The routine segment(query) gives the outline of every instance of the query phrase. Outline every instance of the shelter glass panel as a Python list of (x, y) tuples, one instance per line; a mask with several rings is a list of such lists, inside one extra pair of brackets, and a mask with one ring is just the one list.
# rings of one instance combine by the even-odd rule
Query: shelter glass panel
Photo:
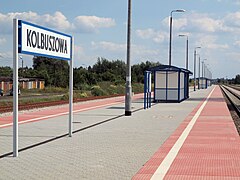
[(155, 76), (156, 80), (155, 78), (156, 83), (155, 81), (156, 85), (156, 88), (166, 88), (166, 72), (161, 72), (157, 71), (155, 75), (157, 76)]
[(169, 89), (167, 93), (168, 93), (167, 101), (168, 100), (176, 100), (177, 102), (178, 98), (178, 90), (177, 89), (175, 90), (171, 90)]
[(181, 88), (180, 91), (180, 100), (184, 99), (184, 88)]
[(185, 78), (184, 73), (181, 72), (180, 75), (180, 88), (184, 88), (184, 82)]
[(168, 88), (178, 88), (178, 72), (168, 72)]
[(156, 89), (155, 100), (166, 100), (166, 90), (164, 89)]

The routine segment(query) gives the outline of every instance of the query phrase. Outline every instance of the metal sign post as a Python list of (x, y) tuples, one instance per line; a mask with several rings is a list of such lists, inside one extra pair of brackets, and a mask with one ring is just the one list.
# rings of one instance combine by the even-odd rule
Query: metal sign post
[[(72, 137), (73, 121), (73, 60), (74, 52), (74, 48), (72, 48), (72, 55), (71, 55), (72, 57), (70, 62), (69, 77), (69, 137)], [(70, 46), (74, 47), (74, 40), (72, 37), (72, 45)]]
[(53, 58), (70, 61), (69, 78), (69, 137), (72, 137), (73, 108), (73, 50), (74, 44), (72, 36), (43, 27), (27, 22), (17, 19), (13, 19), (13, 78), (13, 156), (16, 157), (18, 156), (18, 53), (27, 54), (37, 56), (41, 56)]
[(12, 86), (13, 90), (13, 156), (16, 157), (18, 156), (18, 21), (19, 20), (15, 19), (13, 21), (13, 88)]
[(144, 109), (151, 108), (151, 72), (149, 71), (145, 71), (144, 74)]

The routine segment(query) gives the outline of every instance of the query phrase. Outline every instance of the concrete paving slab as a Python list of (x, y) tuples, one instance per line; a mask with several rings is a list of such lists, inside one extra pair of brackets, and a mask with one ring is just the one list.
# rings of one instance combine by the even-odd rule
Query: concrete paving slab
[[(68, 132), (68, 116), (66, 115), (53, 118), (47, 120), (24, 124), (20, 125), (19, 132), (20, 136), (19, 143), (20, 148), (25, 148), (31, 145), (37, 144), (50, 139), (55, 139), (45, 143), (20, 152), (19, 157), (15, 158), (8, 156), (0, 159), (0, 179), (99, 179), (130, 179), (149, 159), (158, 149), (164, 142), (178, 127), (182, 122), (191, 112), (207, 95), (211, 91), (211, 87), (207, 90), (200, 90), (195, 92), (191, 92), (190, 99), (181, 103), (169, 103), (171, 104), (162, 103), (154, 105), (151, 109), (135, 111), (131, 117), (120, 116), (124, 113), (124, 104), (122, 103), (83, 112), (78, 112), (74, 114), (74, 130), (77, 131), (71, 138), (64, 136), (60, 138), (55, 138)], [(0, 155), (11, 152), (12, 148), (12, 127), (0, 128)], [(134, 111), (143, 107), (143, 100), (141, 99), (133, 103)], [(107, 120), (108, 121), (84, 130), (84, 128), (91, 125), (102, 122)]]

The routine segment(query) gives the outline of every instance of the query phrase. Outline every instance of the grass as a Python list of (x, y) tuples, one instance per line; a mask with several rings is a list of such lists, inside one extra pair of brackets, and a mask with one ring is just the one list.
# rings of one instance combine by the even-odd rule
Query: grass
[[(68, 100), (69, 98), (69, 92), (68, 88), (46, 87), (46, 88), (42, 90), (38, 89), (33, 89), (27, 90), (25, 89), (21, 90), (21, 95), (19, 100), (19, 104), (31, 104), (43, 102), (49, 102), (63, 100)], [(95, 96), (105, 96), (112, 95), (125, 94), (125, 85), (121, 84), (114, 84), (111, 82), (101, 82), (96, 85), (91, 86), (88, 88), (84, 90), (74, 90), (73, 97), (75, 99), (90, 97)], [(139, 93), (143, 92), (144, 86), (143, 84), (136, 83), (132, 83), (132, 91), (135, 93)], [(0, 106), (11, 106), (12, 104), (12, 98), (1, 101)]]

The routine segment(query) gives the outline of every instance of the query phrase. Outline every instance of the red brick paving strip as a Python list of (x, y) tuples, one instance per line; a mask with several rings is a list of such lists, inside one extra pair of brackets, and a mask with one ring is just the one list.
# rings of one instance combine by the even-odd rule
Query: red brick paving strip
[[(170, 167), (164, 179), (231, 179), (240, 179), (240, 139), (229, 111), (219, 87), (216, 87), (207, 103), (196, 122), (191, 131)], [(189, 115), (170, 137), (169, 137), (159, 149), (144, 166), (138, 172), (132, 179), (135, 180), (141, 180), (151, 179), (151, 178), (172, 147), (186, 127), (203, 102), (201, 102)]]

